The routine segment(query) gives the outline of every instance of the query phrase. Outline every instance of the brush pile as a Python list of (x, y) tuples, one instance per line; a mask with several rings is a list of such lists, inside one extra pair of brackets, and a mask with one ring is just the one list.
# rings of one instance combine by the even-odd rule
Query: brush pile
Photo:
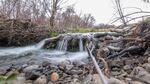
[(38, 28), (36, 27), (37, 25), (31, 22), (30, 19), (25, 20), (13, 19), (7, 19), (2, 16), (0, 16), (0, 46), (23, 46), (28, 45), (33, 43), (38, 42), (42, 39), (43, 39), (49, 36), (49, 34), (48, 29), (44, 28)]

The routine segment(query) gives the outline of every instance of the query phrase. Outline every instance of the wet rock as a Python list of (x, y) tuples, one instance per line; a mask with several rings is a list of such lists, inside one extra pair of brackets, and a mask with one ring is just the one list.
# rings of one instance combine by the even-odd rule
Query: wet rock
[(31, 80), (27, 80), (26, 79), (25, 84), (33, 84), (33, 81)]
[(73, 67), (73, 65), (66, 65), (66, 70), (71, 70)]
[(90, 84), (92, 80), (92, 75), (90, 74), (86, 76), (83, 81), (84, 84)]
[(144, 84), (144, 83), (137, 81), (131, 81), (130, 84)]
[(7, 72), (7, 70), (3, 68), (0, 68), (0, 75), (5, 75)]
[(66, 74), (73, 75), (77, 74), (78, 75), (83, 73), (83, 71), (81, 70), (71, 70), (66, 72), (68, 73)]
[(59, 74), (57, 72), (53, 72), (50, 76), (50, 80), (53, 82), (57, 81), (59, 78)]
[(85, 62), (77, 60), (76, 59), (73, 63), (74, 65), (79, 66), (85, 65)]
[(32, 65), (27, 67), (22, 71), (25, 72), (35, 70), (39, 68), (39, 65)]
[(47, 84), (47, 80), (45, 75), (43, 75), (39, 77), (34, 83), (37, 84)]
[(120, 68), (118, 69), (122, 68), (123, 64), (124, 65), (122, 61), (120, 60), (112, 60), (114, 61), (110, 61), (108, 65), (112, 68), (110, 69), (116, 68)]
[(100, 79), (98, 74), (94, 74), (93, 77), (93, 84), (102, 84), (102, 81)]
[(50, 81), (48, 83), (49, 84), (55, 84)]
[(127, 84), (123, 81), (121, 81), (115, 78), (111, 78), (109, 79), (108, 80), (108, 84)]
[(150, 73), (150, 63), (146, 63), (141, 66), (146, 70), (146, 71)]
[(27, 64), (23, 64), (22, 67), (23, 68), (25, 68), (29, 66)]
[(3, 66), (5, 67), (0, 67), (0, 75), (5, 75), (6, 73), (11, 71), (12, 69), (12, 67), (10, 66)]
[(64, 71), (66, 66), (67, 65), (62, 64), (58, 64), (57, 66), (60, 70)]
[(68, 84), (85, 84), (87, 83), (82, 83), (77, 79), (76, 78), (72, 79), (72, 81)]
[(148, 83), (150, 83), (150, 73), (147, 72), (144, 68), (140, 67), (138, 67), (134, 68), (135, 69), (131, 72), (131, 76), (133, 76), (139, 79)]
[(66, 60), (60, 63), (61, 64), (66, 65), (70, 65), (72, 63), (68, 60)]
[(150, 57), (148, 57), (148, 63), (150, 63)]
[(42, 75), (40, 74), (43, 74), (38, 71), (34, 70), (30, 71), (32, 70), (25, 72), (25, 76), (26, 80), (35, 80), (40, 76)]
[(125, 65), (123, 68), (127, 73), (131, 73), (132, 69), (131, 65)]
[(51, 65), (52, 64), (47, 61), (44, 61), (42, 64), (43, 67), (47, 67)]
[(114, 76), (122, 75), (121, 74), (121, 72), (119, 71), (111, 71), (111, 75)]
[(17, 80), (25, 80), (25, 74), (24, 73), (20, 73), (17, 77)]

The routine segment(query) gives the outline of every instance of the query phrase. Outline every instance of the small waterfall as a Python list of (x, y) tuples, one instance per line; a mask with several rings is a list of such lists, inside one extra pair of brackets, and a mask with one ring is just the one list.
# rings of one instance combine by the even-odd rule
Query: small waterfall
[(49, 40), (47, 39), (45, 39), (41, 41), (37, 44), (36, 43), (36, 48), (39, 49), (40, 49), (45, 45), (45, 41)]
[(63, 40), (58, 42), (57, 47), (57, 49), (63, 51), (67, 51), (68, 41), (68, 39), (67, 38), (63, 38)]
[(83, 47), (83, 42), (82, 38), (79, 38), (79, 51), (83, 51), (84, 50)]

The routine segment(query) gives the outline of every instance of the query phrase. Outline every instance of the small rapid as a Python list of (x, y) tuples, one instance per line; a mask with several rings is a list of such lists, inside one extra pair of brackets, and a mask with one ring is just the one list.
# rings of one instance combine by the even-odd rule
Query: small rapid
[[(79, 48), (77, 52), (71, 52), (67, 50), (69, 50), (68, 45), (70, 41), (73, 38), (69, 35), (67, 35), (57, 41), (57, 47), (54, 49), (43, 49), (44, 44), (45, 46), (46, 41), (47, 41), (51, 38), (47, 38), (34, 45), (27, 46), (23, 47), (0, 47), (0, 66), (7, 64), (15, 63), (15, 64), (23, 62), (27, 62), (33, 60), (37, 62), (46, 61), (48, 61), (54, 64), (56, 64), (66, 60), (68, 60), (72, 62), (75, 61), (82, 61), (87, 59), (88, 55), (86, 51), (84, 49), (82, 34), (81, 36), (80, 34), (76, 40), (78, 41), (78, 46), (79, 44), (78, 48)], [(72, 36), (75, 37), (77, 36)]]

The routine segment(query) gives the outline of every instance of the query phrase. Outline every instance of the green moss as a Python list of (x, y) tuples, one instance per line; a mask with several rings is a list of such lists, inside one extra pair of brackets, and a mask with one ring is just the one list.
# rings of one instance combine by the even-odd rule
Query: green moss
[(57, 32), (50, 32), (50, 36), (53, 37), (55, 37), (59, 35), (59, 33)]
[(111, 30), (107, 29), (100, 29), (88, 28), (74, 28), (70, 30), (70, 32), (77, 33), (77, 32), (81, 33), (94, 32), (109, 32)]

